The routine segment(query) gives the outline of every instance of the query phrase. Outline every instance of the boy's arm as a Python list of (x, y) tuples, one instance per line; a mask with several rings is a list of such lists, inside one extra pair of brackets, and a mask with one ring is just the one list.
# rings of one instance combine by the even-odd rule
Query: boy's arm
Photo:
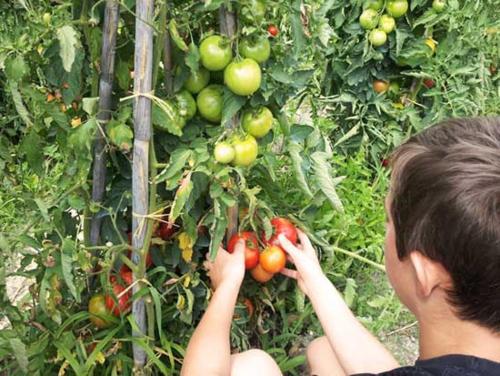
[(300, 287), (309, 297), (326, 335), (334, 351), (346, 374), (367, 373), (379, 373), (399, 367), (398, 363), (382, 344), (359, 322), (350, 310), (339, 293), (323, 273), (317, 258), (316, 253), (305, 233), (299, 232), (301, 244), (300, 248), (296, 247), (283, 236), (279, 238), (283, 249), (287, 252), (297, 269), (296, 271), (285, 269), (282, 274), (297, 279)]
[(180, 375), (197, 376), (203, 376), (230, 375), (230, 329), (238, 294), (244, 275), (244, 242), (239, 242), (233, 254), (229, 254), (224, 249), (219, 249), (217, 257), (213, 263), (207, 262), (208, 272), (215, 290), (208, 307), (193, 335), (188, 345), (182, 369)]

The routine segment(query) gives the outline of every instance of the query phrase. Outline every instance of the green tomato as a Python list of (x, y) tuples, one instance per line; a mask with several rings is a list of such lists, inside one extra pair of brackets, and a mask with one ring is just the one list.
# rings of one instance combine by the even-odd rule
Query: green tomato
[(232, 59), (232, 49), (229, 40), (225, 37), (217, 35), (213, 35), (206, 38), (202, 41), (199, 49), (202, 65), (207, 69), (211, 71), (217, 71), (222, 70), (229, 64)]
[(245, 131), (249, 134), (257, 138), (261, 138), (267, 135), (271, 129), (273, 124), (273, 116), (270, 110), (266, 107), (263, 106), (253, 110), (245, 111), (242, 117), (242, 125)]
[(271, 51), (271, 47), (268, 38), (262, 37), (258, 39), (253, 41), (246, 39), (242, 40), (239, 45), (239, 52), (243, 57), (252, 59), (259, 63), (263, 63), (269, 59)]
[(387, 34), (383, 31), (379, 29), (374, 29), (370, 32), (369, 36), (369, 40), (372, 45), (376, 47), (382, 46), (382, 45), (386, 43), (387, 39)]
[(379, 21), (379, 29), (383, 31), (387, 34), (391, 33), (395, 28), (396, 23), (394, 18), (388, 15), (383, 14), (385, 15), (382, 15)]
[(241, 10), (241, 15), (246, 22), (252, 24), (257, 23), (261, 23), (265, 16), (267, 11), (265, 2), (262, 0), (248, 0), (243, 3)]
[(362, 12), (362, 13), (359, 19), (359, 22), (363, 29), (369, 30), (373, 29), (377, 26), (379, 17), (378, 16), (378, 12), (375, 10), (371, 9), (367, 9)]
[(446, 5), (446, 0), (434, 0), (432, 4), (432, 7), (435, 12), (440, 13), (445, 9)]
[(395, 82), (390, 82), (388, 90), (389, 95), (395, 96), (399, 95), (400, 90), (400, 86), (399, 83)]
[(235, 152), (235, 156), (233, 161), (232, 161), (235, 166), (240, 166), (245, 167), (250, 165), (256, 160), (258, 153), (258, 145), (256, 140), (252, 135), (248, 135), (244, 137), (235, 137), (232, 141), (232, 145)]
[(214, 152), (214, 154), (216, 161), (223, 164), (227, 164), (233, 161), (235, 157), (235, 150), (231, 144), (227, 142), (221, 142), (217, 144), (216, 144)]
[(406, 14), (406, 13), (408, 9), (408, 1), (406, 0), (390, 0), (387, 4), (387, 11), (392, 17), (397, 18), (401, 17)]
[(210, 121), (215, 123), (220, 122), (222, 114), (223, 98), (223, 87), (220, 85), (209, 85), (200, 92), (197, 97), (197, 106), (201, 116)]
[(234, 93), (241, 96), (247, 96), (252, 94), (259, 89), (261, 82), (261, 70), (257, 62), (251, 59), (246, 58), (240, 61), (233, 61), (227, 66), (224, 72), (224, 81), (228, 88)]
[(196, 103), (191, 93), (187, 90), (182, 90), (175, 96), (179, 110), (179, 114), (187, 120), (193, 118), (196, 113), (197, 108)]
[(384, 0), (368, 0), (363, 4), (363, 8), (366, 9), (372, 9), (377, 11), (381, 10), (384, 4)]
[(106, 318), (111, 318), (110, 313), (106, 306), (105, 299), (104, 295), (100, 294), (96, 294), (89, 299), (88, 309), (90, 317), (90, 321), (98, 328), (105, 328), (110, 326), (113, 323)]
[(185, 80), (184, 86), (187, 90), (193, 94), (199, 93), (203, 88), (207, 86), (210, 80), (210, 73), (206, 68), (200, 67), (198, 71), (194, 73), (190, 71), (190, 74), (186, 81)]

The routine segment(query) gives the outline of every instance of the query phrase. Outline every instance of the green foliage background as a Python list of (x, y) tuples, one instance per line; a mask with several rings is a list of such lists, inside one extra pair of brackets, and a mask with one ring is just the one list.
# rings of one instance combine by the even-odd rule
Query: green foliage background
[[(315, 238), (324, 270), (365, 324), (379, 335), (413, 322), (394, 297), (377, 265), (383, 263), (384, 210), (382, 204), (388, 184), (388, 173), (380, 162), (406, 137), (444, 118), (498, 113), (500, 93), (498, 73), (500, 10), (499, 0), (471, 1), (449, 0), (444, 13), (434, 13), (428, 0), (411, 0), (409, 13), (399, 21), (387, 44), (374, 50), (358, 22), (364, 1), (268, 0), (265, 20), (240, 20), (241, 37), (264, 34), (268, 24), (276, 24), (281, 33), (272, 41), (272, 58), (265, 66), (261, 91), (248, 100), (225, 93), (224, 120), (244, 106), (270, 105), (278, 121), (273, 135), (262, 141), (258, 163), (248, 171), (233, 171), (213, 164), (210, 145), (221, 136), (221, 128), (196, 118), (182, 131), (160, 111), (157, 115), (167, 131), (154, 131), (158, 161), (164, 164), (158, 187), (158, 208), (168, 207), (176, 196), (178, 181), (187, 169), (192, 172), (192, 187), (182, 209), (183, 230), (196, 240), (191, 263), (183, 259), (178, 239), (154, 244), (152, 254), (155, 265), (147, 274), (151, 284), (143, 289), (156, 323), (151, 330), (156, 340), (143, 341), (154, 373), (178, 373), (186, 344), (209, 297), (208, 281), (200, 263), (214, 232), (197, 236), (200, 223), (221, 234), (225, 226), (224, 209), (237, 199), (263, 214), (261, 226), (268, 228), (272, 213), (292, 217)], [(43, 1), (9, 0), (0, 4), (0, 153), (0, 307), (0, 369), (9, 374), (45, 375), (63, 371), (69, 374), (131, 374), (131, 316), (121, 317), (112, 328), (98, 331), (89, 324), (86, 302), (95, 291), (86, 280), (92, 268), (84, 218), (97, 211), (104, 216), (103, 246), (98, 249), (100, 270), (97, 290), (109, 290), (108, 276), (128, 249), (125, 240), (130, 221), (131, 153), (109, 138), (109, 182), (106, 201), (100, 208), (90, 201), (91, 140), (96, 130), (95, 114), (104, 4), (87, 0)], [(287, 374), (301, 374), (304, 345), (321, 331), (311, 307), (291, 282), (280, 276), (264, 286), (246, 279), (241, 296), (251, 298), (257, 312), (250, 318), (243, 305), (238, 305), (231, 338), (235, 350), (258, 346), (270, 352)], [(198, 65), (197, 45), (201, 37), (217, 30), (217, 10), (225, 1), (169, 1), (171, 15), (188, 50), (176, 49), (176, 88), (180, 88), (190, 69)], [(118, 101), (132, 94), (130, 72), (133, 68), (134, 0), (121, 1), (116, 75), (114, 124), (128, 130), (125, 139), (131, 139), (131, 101)], [(13, 304), (5, 291), (9, 276), (29, 277), (35, 283), (21, 300)], [(399, 83), (400, 91), (378, 95), (371, 89), (374, 78)], [(244, 14), (251, 1), (226, 2)], [(435, 54), (424, 42), (430, 36), (438, 43)], [(243, 177), (237, 187), (230, 187), (235, 172)], [(155, 95), (166, 99), (164, 87), (159, 83)], [(61, 100), (47, 101), (47, 94), (61, 93)], [(421, 82), (432, 78), (436, 85), (428, 90)], [(72, 128), (71, 121), (79, 117), (84, 124)], [(200, 204), (206, 200), (218, 203), (209, 207)]]

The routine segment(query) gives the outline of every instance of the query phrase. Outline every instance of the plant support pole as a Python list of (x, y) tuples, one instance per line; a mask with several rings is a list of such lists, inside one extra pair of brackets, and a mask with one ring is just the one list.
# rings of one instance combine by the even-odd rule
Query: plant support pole
[[(95, 141), (92, 188), (92, 201), (99, 204), (103, 201), (106, 181), (106, 168), (107, 156), (105, 148), (106, 145), (104, 133), (107, 124), (111, 118), (111, 110), (112, 92), (114, 72), (116, 39), (119, 19), (119, 2), (115, 0), (107, 0), (106, 4), (103, 31), (103, 40), (101, 58), (101, 72), (99, 86), (99, 110), (97, 116), (99, 127)], [(100, 238), (100, 230), (102, 219), (97, 212), (92, 216), (90, 234), (90, 245), (95, 246), (99, 244)]]
[[(151, 134), (151, 101), (148, 96), (152, 90), (153, 47), (153, 25), (154, 0), (136, 0), (136, 13), (134, 77), (134, 137), (132, 176), (132, 261), (138, 266), (134, 272), (134, 294), (142, 288), (142, 283), (135, 283), (143, 279), (145, 274), (145, 264), (147, 252), (144, 248), (144, 243), (147, 227), (147, 219), (149, 204), (149, 149)], [(133, 337), (139, 339), (145, 339), (147, 328), (145, 304), (144, 297), (141, 296), (133, 301), (132, 312), (137, 327), (133, 331)], [(135, 340), (133, 346), (134, 367), (139, 373), (143, 368), (146, 362), (146, 354), (144, 350)]]
[[(235, 36), (237, 27), (236, 20), (236, 16), (234, 12), (229, 10), (224, 6), (221, 6), (219, 10), (219, 15), (220, 33), (228, 36), (230, 40)], [(226, 240), (230, 239), (238, 230), (238, 201), (236, 204), (228, 209), (228, 225), (226, 233)], [(230, 120), (227, 124), (227, 128), (235, 130), (238, 126), (238, 116), (236, 113)]]

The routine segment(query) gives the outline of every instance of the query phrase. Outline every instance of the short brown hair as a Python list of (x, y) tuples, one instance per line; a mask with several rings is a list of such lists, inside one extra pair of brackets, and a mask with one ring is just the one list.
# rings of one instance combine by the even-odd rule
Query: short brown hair
[(434, 260), (439, 261), (449, 273), (453, 281), (453, 290), (448, 292), (449, 300), (460, 318), (478, 323), (496, 332), (500, 332), (500, 117), (482, 118), (451, 119), (442, 122), (414, 136), (396, 150), (390, 159), (393, 169), (391, 181), (391, 214), (395, 229), (398, 258), (403, 259), (411, 252), (417, 250)]

